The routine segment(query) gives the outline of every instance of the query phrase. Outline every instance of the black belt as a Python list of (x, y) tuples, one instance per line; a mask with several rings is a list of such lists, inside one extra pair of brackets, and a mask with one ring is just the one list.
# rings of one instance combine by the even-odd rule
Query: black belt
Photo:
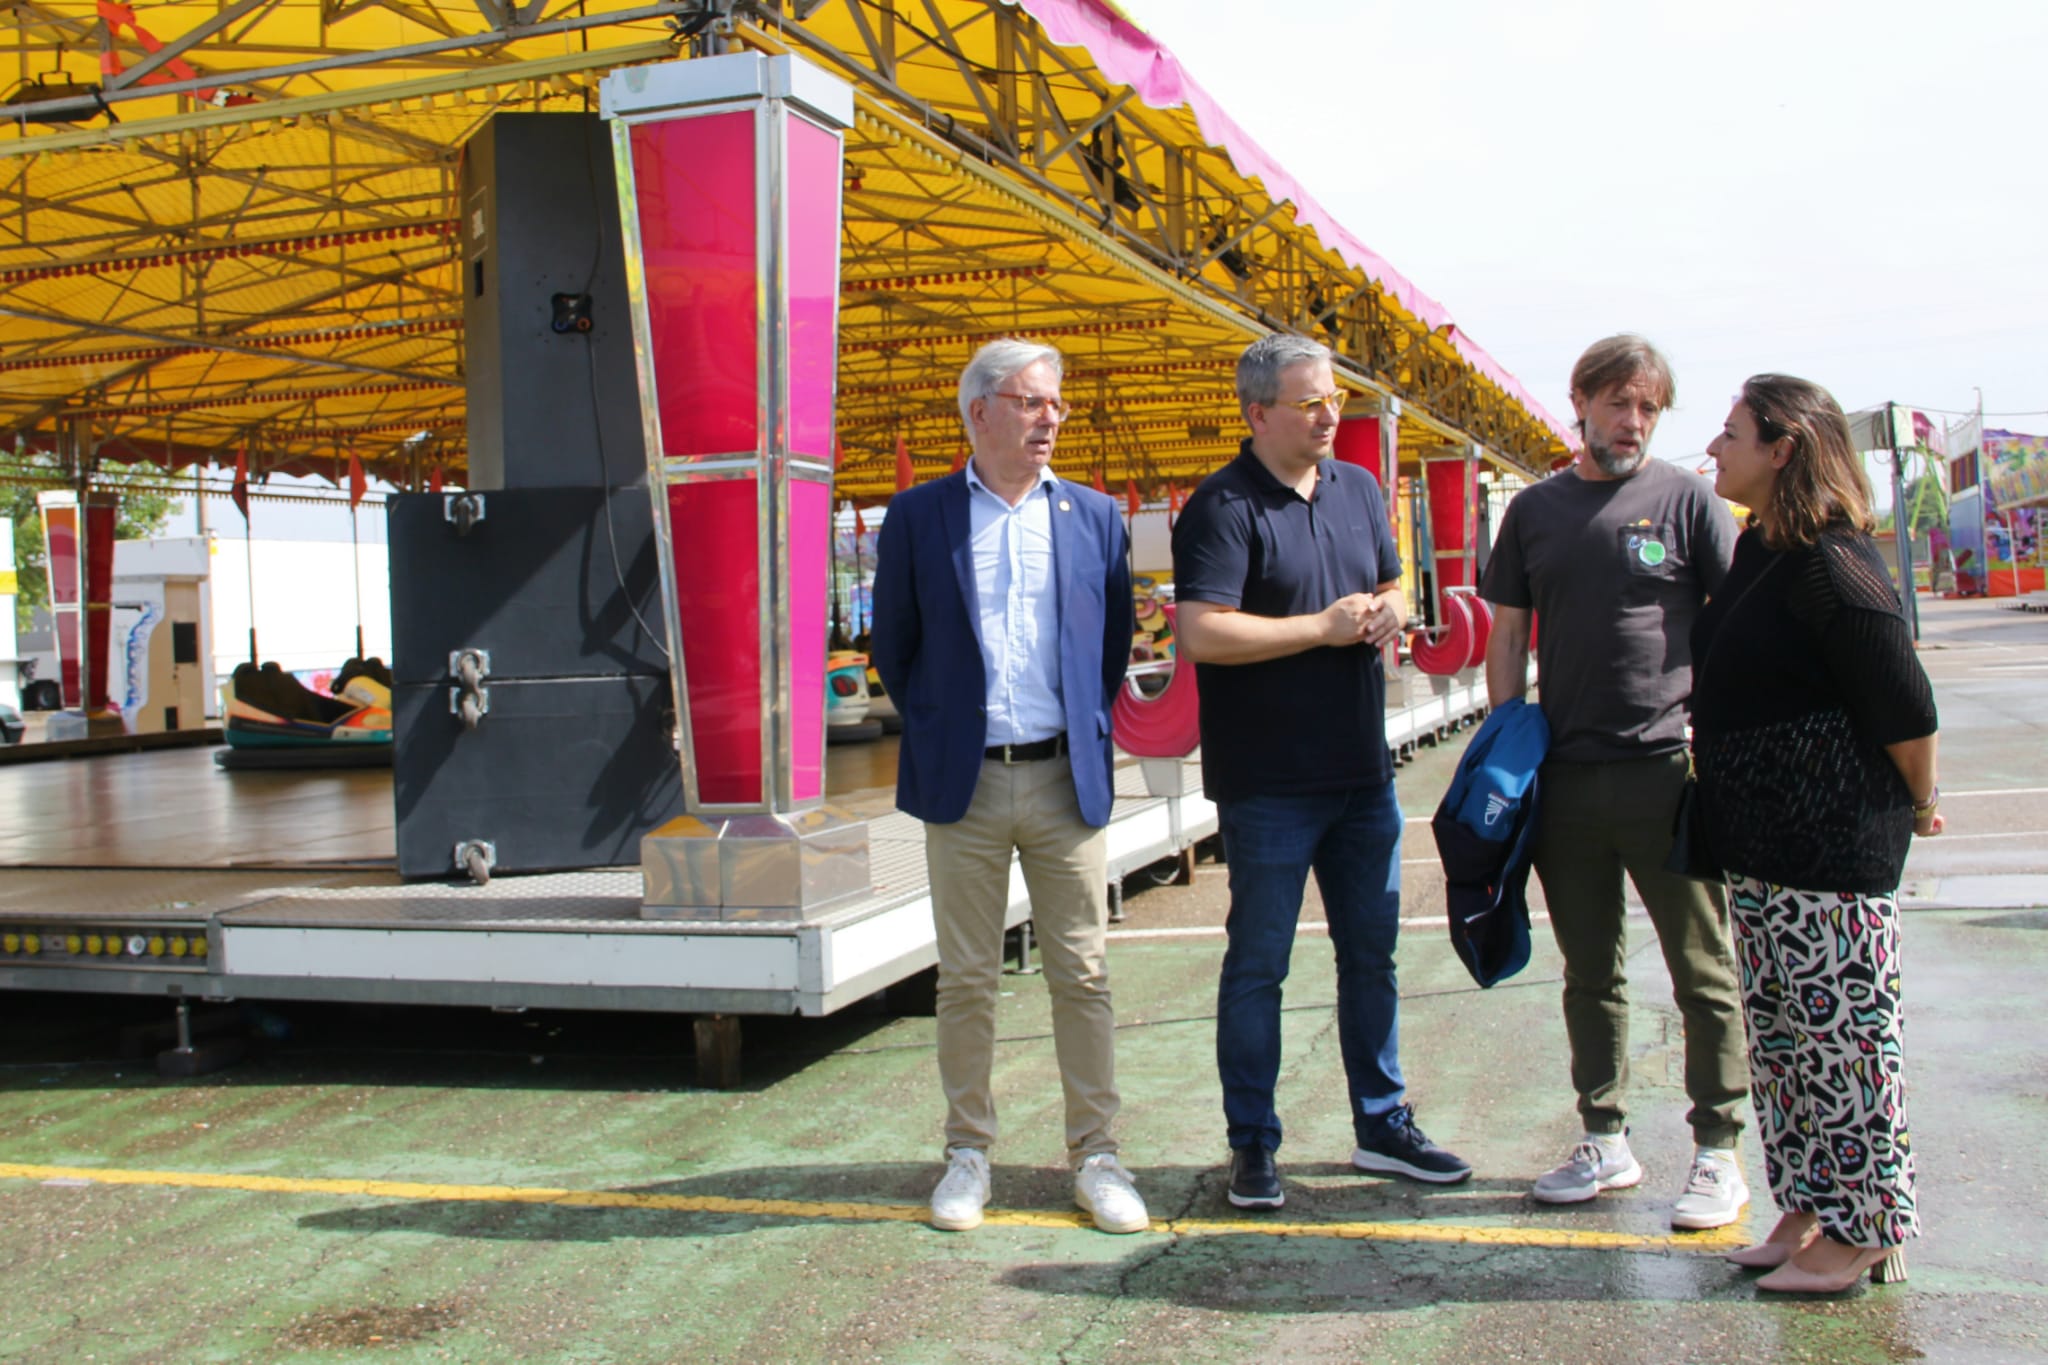
[(1027, 743), (992, 746), (985, 750), (985, 758), (1003, 761), (1006, 765), (1050, 759), (1062, 756), (1068, 752), (1065, 733), (1045, 739)]

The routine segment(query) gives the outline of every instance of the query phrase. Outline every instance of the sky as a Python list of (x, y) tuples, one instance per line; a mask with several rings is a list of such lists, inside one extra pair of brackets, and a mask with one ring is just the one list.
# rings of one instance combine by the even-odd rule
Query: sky
[(1822, 383), (1850, 411), (1891, 401), (1924, 409), (1973, 410), (1981, 388), (1987, 426), (2048, 432), (2048, 174), (2038, 153), (2045, 123), (2037, 60), (2048, 47), (2048, 5), (2014, 0), (1770, 0), (1542, 0), (1306, 0), (1248, 6), (1241, 0), (1117, 0), (1325, 209), (1427, 293), (1561, 421), (1570, 422), (1569, 369), (1588, 342), (1620, 330), (1645, 333), (1671, 358), (1680, 400), (1659, 426), (1652, 453), (1696, 465), (1746, 375), (1777, 370)]

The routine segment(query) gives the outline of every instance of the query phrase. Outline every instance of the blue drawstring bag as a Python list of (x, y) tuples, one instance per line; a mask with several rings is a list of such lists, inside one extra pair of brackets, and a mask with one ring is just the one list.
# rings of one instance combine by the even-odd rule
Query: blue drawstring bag
[(1533, 834), (1537, 815), (1538, 771), (1547, 751), (1550, 733), (1540, 708), (1517, 697), (1494, 709), (1473, 738), (1431, 823), (1445, 875), (1450, 936), (1455, 950), (1476, 982), (1484, 989), (1512, 976), (1528, 965), (1531, 949), (1525, 887), (1533, 858)]

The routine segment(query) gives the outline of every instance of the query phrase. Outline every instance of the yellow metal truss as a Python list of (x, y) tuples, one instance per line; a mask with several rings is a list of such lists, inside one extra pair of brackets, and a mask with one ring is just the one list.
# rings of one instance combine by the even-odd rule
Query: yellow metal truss
[(592, 111), (597, 80), (611, 68), (737, 46), (799, 53), (854, 83), (859, 117), (847, 140), (839, 421), (842, 496), (878, 500), (893, 491), (899, 438), (922, 477), (948, 469), (963, 449), (952, 384), (971, 349), (990, 335), (1030, 334), (1061, 346), (1077, 411), (1059, 445), (1059, 472), (1161, 497), (1168, 482), (1187, 487), (1236, 449), (1230, 363), (1247, 339), (1278, 327), (1329, 341), (1362, 409), (1398, 412), (1403, 455), (1472, 447), (1508, 470), (1539, 471), (1566, 453), (1560, 436), (1322, 241), (1202, 137), (1189, 111), (1151, 109), (1105, 78), (1082, 49), (1056, 46), (1022, 8), (979, 0), (221, 0), (125, 7), (102, 0), (8, 0), (13, 58), (0, 137), (0, 427), (69, 458), (230, 462), (245, 447), (255, 467), (336, 473), (349, 454), (414, 487), (435, 467), (459, 482), (465, 465), (462, 317), (455, 201), (462, 144), (497, 110)]

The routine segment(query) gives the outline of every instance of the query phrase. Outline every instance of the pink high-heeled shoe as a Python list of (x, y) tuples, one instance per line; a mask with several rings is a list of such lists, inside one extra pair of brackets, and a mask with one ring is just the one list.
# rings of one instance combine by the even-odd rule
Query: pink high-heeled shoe
[(1797, 1245), (1787, 1242), (1766, 1241), (1727, 1254), (1725, 1258), (1728, 1263), (1747, 1269), (1774, 1269), (1787, 1263), (1804, 1244)]
[[(1727, 1262), (1743, 1268), (1769, 1270), (1786, 1264), (1792, 1257), (1812, 1244), (1820, 1234), (1817, 1222), (1808, 1218), (1800, 1225), (1796, 1215), (1786, 1215), (1763, 1242), (1730, 1253), (1724, 1258)], [(1795, 1225), (1796, 1236), (1780, 1235), (1787, 1230), (1788, 1223)]]
[(1853, 1287), (1867, 1270), (1874, 1285), (1904, 1282), (1907, 1278), (1902, 1245), (1886, 1248), (1863, 1248), (1840, 1272), (1824, 1273), (1807, 1270), (1790, 1261), (1756, 1281), (1757, 1289), (1773, 1292), (1825, 1295), (1842, 1293)]

